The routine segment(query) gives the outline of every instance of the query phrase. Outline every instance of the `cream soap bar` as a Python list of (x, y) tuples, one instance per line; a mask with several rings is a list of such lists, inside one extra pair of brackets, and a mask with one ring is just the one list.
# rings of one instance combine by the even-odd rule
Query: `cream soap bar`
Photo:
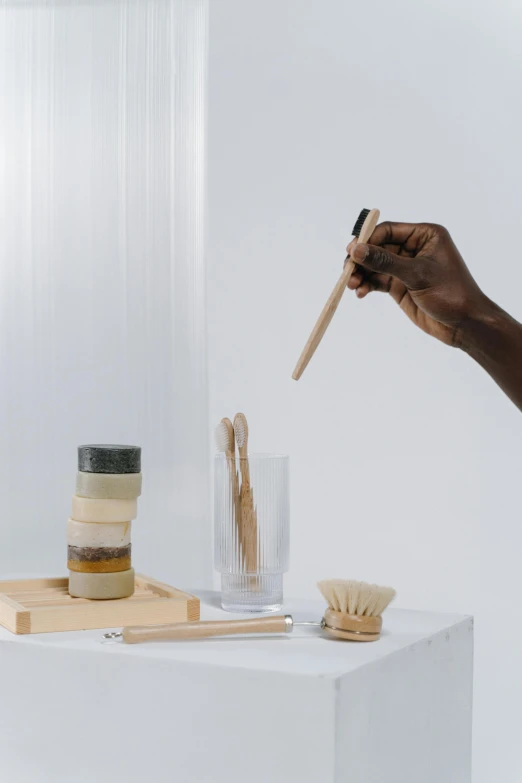
[(72, 502), (72, 511), (71, 515), (72, 519), (81, 522), (105, 524), (106, 523), (123, 522), (135, 519), (137, 515), (137, 499), (96, 499), (81, 497), (74, 495)]
[(88, 547), (93, 548), (106, 547), (113, 548), (127, 546), (131, 543), (131, 522), (125, 522), (107, 523), (103, 524), (97, 523), (79, 522), (70, 518), (67, 523), (67, 545), (75, 547)]
[(78, 472), (76, 482), (76, 495), (81, 497), (97, 499), (135, 499), (140, 496), (142, 485), (142, 473), (136, 473), (118, 474), (96, 473)]
[(131, 596), (134, 592), (134, 568), (114, 573), (83, 573), (75, 571), (69, 571), (69, 594), (74, 597), (101, 600), (125, 598)]

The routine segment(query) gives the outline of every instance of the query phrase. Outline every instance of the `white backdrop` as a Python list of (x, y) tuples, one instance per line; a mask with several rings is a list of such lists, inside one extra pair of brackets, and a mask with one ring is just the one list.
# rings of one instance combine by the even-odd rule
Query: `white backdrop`
[(521, 675), (522, 645), (516, 589), (522, 547), (520, 477), (522, 416), (470, 359), (415, 330), (390, 299), (376, 293), (362, 302), (347, 294), (318, 352), (298, 385), (289, 377), (308, 334), (341, 269), (352, 225), (362, 207), (380, 207), (384, 219), (439, 222), (448, 226), (476, 278), (492, 298), (521, 319), (522, 252), (517, 232), (520, 216), (522, 104), (520, 100), (522, 12), (518, 2), (379, 0), (357, 4), (343, 0), (215, 0), (210, 9), (210, 151), (209, 333), (212, 422), (243, 408), (251, 421), (252, 449), (289, 452), (292, 471), (292, 547), (286, 594), (315, 595), (317, 578), (341, 576), (390, 583), (398, 589), (398, 606), (472, 613), (476, 616), (475, 783), (519, 781), (522, 771)]

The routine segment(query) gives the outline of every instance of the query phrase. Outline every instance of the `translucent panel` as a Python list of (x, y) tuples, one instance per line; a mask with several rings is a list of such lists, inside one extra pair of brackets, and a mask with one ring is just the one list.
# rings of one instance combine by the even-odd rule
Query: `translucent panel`
[(178, 584), (211, 584), (211, 568), (207, 410), (204, 259), (205, 121), (207, 37), (207, 4), (205, 0), (94, 0), (57, 2), (10, 0), (0, 6), (0, 570), (60, 573), (66, 569), (65, 528), (75, 481), (77, 444), (88, 442), (134, 443), (143, 446), (143, 495), (133, 533), (135, 567)]

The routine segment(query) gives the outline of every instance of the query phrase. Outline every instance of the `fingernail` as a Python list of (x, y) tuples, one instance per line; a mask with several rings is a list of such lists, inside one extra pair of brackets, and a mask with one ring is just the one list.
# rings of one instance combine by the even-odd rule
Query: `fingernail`
[(368, 254), (369, 250), (368, 245), (363, 243), (364, 244), (358, 244), (353, 248), (352, 253), (352, 257), (359, 261), (364, 261)]

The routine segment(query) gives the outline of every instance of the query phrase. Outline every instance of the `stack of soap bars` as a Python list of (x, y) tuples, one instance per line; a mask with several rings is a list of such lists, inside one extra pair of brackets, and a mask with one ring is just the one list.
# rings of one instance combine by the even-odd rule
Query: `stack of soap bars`
[(78, 447), (78, 470), (71, 517), (68, 521), (67, 533), (69, 581), (69, 592), (71, 596), (90, 599), (115, 599), (131, 596), (134, 591), (134, 570), (131, 566), (131, 521), (137, 517), (137, 499), (141, 493), (142, 478), (141, 471), (141, 448), (133, 446), (107, 445), (86, 445)]

